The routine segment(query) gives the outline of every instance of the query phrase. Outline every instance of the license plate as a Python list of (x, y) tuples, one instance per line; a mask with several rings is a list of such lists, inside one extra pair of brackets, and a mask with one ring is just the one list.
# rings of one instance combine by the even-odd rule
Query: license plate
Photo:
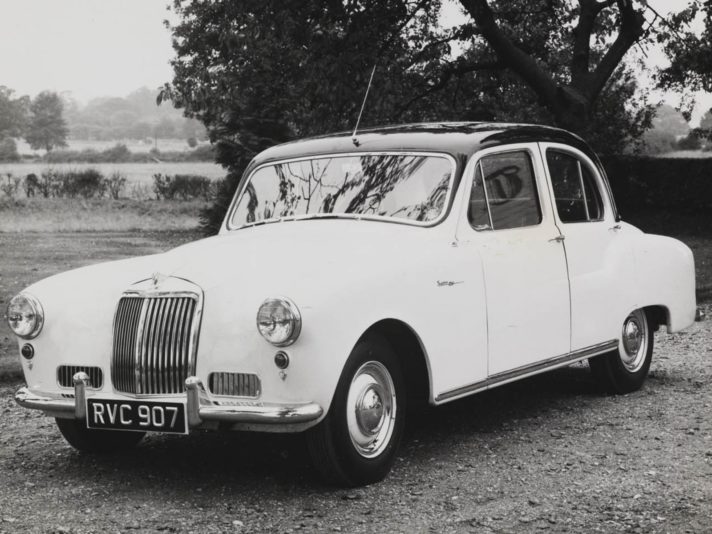
[(89, 428), (134, 431), (144, 431), (185, 434), (189, 433), (185, 407), (184, 403), (166, 402), (153, 402), (126, 400), (109, 400), (88, 398), (87, 403), (86, 421)]

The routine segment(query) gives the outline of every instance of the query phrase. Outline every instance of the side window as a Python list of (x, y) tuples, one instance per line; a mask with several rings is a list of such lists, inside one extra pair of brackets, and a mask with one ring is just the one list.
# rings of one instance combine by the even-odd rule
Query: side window
[(538, 225), (542, 218), (532, 162), (527, 151), (517, 151), (482, 157), (477, 165), (468, 212), (469, 221), (475, 230), (498, 230)]
[(563, 223), (596, 221), (603, 219), (603, 206), (600, 191), (596, 181), (588, 166), (571, 154), (554, 150), (547, 150), (546, 158), (555, 198), (556, 208), (560, 219)]

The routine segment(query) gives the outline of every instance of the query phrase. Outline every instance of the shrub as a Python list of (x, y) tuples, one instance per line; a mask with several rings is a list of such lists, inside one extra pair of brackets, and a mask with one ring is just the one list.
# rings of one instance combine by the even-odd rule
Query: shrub
[(213, 188), (212, 183), (207, 177), (194, 175), (183, 175), (179, 174), (171, 176), (158, 173), (153, 175), (154, 185), (154, 191), (157, 199), (172, 200), (176, 199), (185, 200), (200, 198), (207, 200), (211, 199)]
[(190, 148), (194, 148), (197, 147), (198, 143), (197, 139), (194, 137), (190, 137), (187, 139), (187, 143)]
[(19, 161), (20, 157), (18, 153), (16, 142), (11, 138), (7, 138), (0, 141), (0, 161), (9, 162)]
[(603, 162), (610, 180), (616, 201), (623, 214), (650, 211), (660, 212), (667, 211), (706, 214), (712, 212), (712, 158), (664, 158), (625, 156), (605, 157)]
[(25, 178), (23, 185), (26, 197), (34, 197), (36, 192), (40, 191), (40, 182), (38, 178), (34, 173), (29, 173)]
[(700, 139), (694, 132), (690, 132), (687, 136), (681, 139), (677, 143), (677, 145), (680, 150), (698, 150), (702, 147), (702, 143)]
[(73, 198), (77, 197), (90, 198), (103, 196), (106, 189), (106, 184), (103, 175), (98, 170), (90, 168), (78, 171), (73, 170), (67, 171), (56, 171), (52, 170), (42, 173), (41, 178), (38, 182), (37, 187), (39, 191), (45, 198), (52, 197), (63, 198), (61, 197)]
[(98, 170), (89, 168), (81, 171), (69, 171), (60, 174), (62, 181), (62, 195), (72, 198), (79, 196), (85, 198), (100, 197), (103, 195), (105, 186), (103, 175)]
[(3, 194), (11, 199), (14, 199), (20, 187), (21, 179), (12, 175), (11, 173), (6, 173), (4, 181), (0, 185), (0, 190)]
[(102, 152), (102, 157), (105, 162), (127, 162), (131, 160), (132, 154), (125, 144), (116, 144), (115, 146)]
[(110, 198), (115, 199), (119, 199), (124, 188), (125, 188), (127, 180), (125, 176), (118, 172), (113, 172), (109, 177), (104, 179), (104, 188), (107, 192)]

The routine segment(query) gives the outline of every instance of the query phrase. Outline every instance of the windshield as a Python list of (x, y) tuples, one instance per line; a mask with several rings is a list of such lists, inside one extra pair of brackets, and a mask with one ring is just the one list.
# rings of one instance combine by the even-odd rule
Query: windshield
[(299, 218), (325, 216), (363, 217), (386, 217), (422, 225), (438, 220), (445, 210), (454, 170), (454, 163), (450, 157), (432, 155), (364, 154), (306, 159), (263, 166), (252, 173), (238, 200), (229, 223), (230, 228), (238, 228), (246, 225), (289, 218)]

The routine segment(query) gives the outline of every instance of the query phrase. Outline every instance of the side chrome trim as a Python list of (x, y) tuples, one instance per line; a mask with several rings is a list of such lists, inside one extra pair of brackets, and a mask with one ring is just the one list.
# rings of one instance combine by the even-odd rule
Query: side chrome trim
[(478, 382), (441, 393), (435, 399), (437, 403), (451, 400), (508, 383), (520, 378), (534, 375), (568, 365), (584, 359), (608, 352), (617, 348), (619, 343), (618, 339), (605, 342), (566, 354), (493, 375), (484, 380)]

